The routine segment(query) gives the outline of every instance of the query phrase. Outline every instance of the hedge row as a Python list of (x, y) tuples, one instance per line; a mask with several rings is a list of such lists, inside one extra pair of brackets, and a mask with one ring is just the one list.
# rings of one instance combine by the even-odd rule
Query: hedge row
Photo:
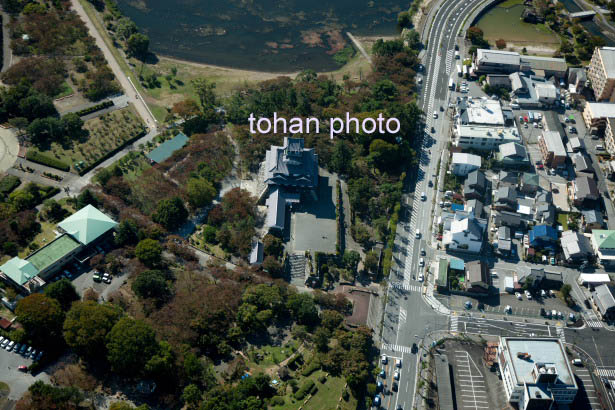
[(301, 371), (302, 375), (306, 377), (310, 375), (315, 371), (321, 368), (321, 364), (318, 360), (314, 359)]
[(26, 157), (30, 161), (51, 167), (67, 172), (70, 170), (70, 166), (62, 161), (39, 152), (34, 150), (28, 150)]
[(10, 193), (19, 186), (21, 182), (19, 178), (15, 176), (11, 175), (6, 176), (0, 180), (0, 194), (8, 194)]
[(310, 392), (311, 392), (315, 385), (314, 381), (310, 379), (307, 379), (297, 391), (294, 395), (295, 399), (300, 400), (301, 400)]
[(100, 110), (113, 106), (114, 104), (112, 100), (107, 100), (102, 103), (86, 108), (76, 112), (77, 115), (82, 116), (87, 115)]

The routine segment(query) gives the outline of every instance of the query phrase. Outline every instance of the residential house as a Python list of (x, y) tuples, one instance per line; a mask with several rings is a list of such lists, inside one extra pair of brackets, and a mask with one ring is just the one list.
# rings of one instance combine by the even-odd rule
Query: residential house
[(552, 202), (537, 202), (535, 210), (534, 220), (539, 224), (544, 224), (548, 225), (553, 226), (556, 220), (556, 209)]
[(469, 173), (465, 181), (463, 190), (465, 199), (482, 199), (487, 191), (487, 186), (488, 182), (483, 172), (479, 170), (476, 170)]
[(493, 207), (497, 210), (504, 210), (513, 211), (517, 210), (518, 205), (517, 200), (517, 195), (516, 191), (513, 187), (505, 186), (500, 188), (494, 192), (494, 202)]
[(601, 284), (603, 285), (596, 286), (594, 290), (591, 294), (591, 298), (594, 306), (604, 320), (613, 320), (615, 317), (615, 298), (611, 289), (608, 284)]
[(531, 280), (531, 287), (538, 289), (560, 289), (563, 283), (563, 277), (561, 272), (549, 272), (541, 268), (522, 267), (518, 273), (518, 282), (520, 285), (524, 285), (528, 279)]
[(488, 265), (479, 261), (466, 262), (465, 287), (466, 291), (474, 293), (486, 294), (489, 290), (489, 270)]
[(611, 47), (603, 47), (599, 48), (595, 48), (587, 72), (587, 77), (590, 82), (594, 92), (595, 99), (598, 101), (615, 101), (615, 96), (613, 92), (615, 85), (615, 48)]
[(527, 151), (523, 145), (515, 142), (508, 143), (499, 145), (499, 151), (497, 155), (497, 159), (501, 166), (506, 167), (515, 168), (517, 169), (527, 167), (530, 165), (530, 160)]
[(510, 227), (505, 226), (501, 226), (498, 228), (497, 243), (497, 252), (502, 255), (507, 256), (511, 254), (512, 248), (512, 238), (511, 231)]
[(443, 239), (444, 246), (449, 250), (454, 250), (472, 253), (480, 253), (483, 243), (485, 230), (487, 225), (487, 221), (476, 218), (472, 215), (467, 216), (463, 216), (457, 213), (450, 225), (450, 230), (444, 232)]
[(583, 177), (578, 177), (572, 182), (572, 186), (569, 192), (569, 194), (574, 204), (578, 207), (587, 205), (591, 201), (596, 201), (599, 197), (599, 192), (595, 180), (591, 178), (585, 176)]
[(459, 176), (465, 176), (472, 171), (480, 169), (481, 165), (481, 156), (465, 153), (452, 153), (451, 168), (453, 174)]
[(594, 253), (599, 261), (603, 265), (611, 265), (615, 264), (615, 230), (604, 230), (594, 229), (591, 234), (591, 243)]
[(540, 186), (539, 179), (539, 174), (524, 172), (521, 177), (521, 191), (525, 194), (531, 194), (531, 195), (535, 194)]
[(574, 165), (575, 171), (578, 175), (579, 172), (593, 173), (594, 171), (593, 167), (589, 158), (585, 155), (581, 153), (575, 153), (572, 157), (572, 161)]
[(585, 232), (592, 232), (593, 229), (604, 229), (604, 221), (603, 216), (601, 211), (594, 209), (590, 209), (581, 211), (582, 217), (582, 225)]
[(508, 90), (512, 89), (511, 88), (511, 84), (509, 76), (506, 74), (490, 74), (486, 76), (486, 82), (492, 87), (501, 87), (505, 88)]
[(498, 174), (498, 188), (499, 186), (508, 185), (517, 185), (519, 181), (519, 176), (517, 173), (503, 170), (501, 170)]
[(592, 252), (591, 246), (587, 237), (574, 231), (563, 231), (560, 242), (566, 262), (570, 263), (587, 260), (587, 258)]
[(533, 75), (526, 73), (515, 72), (510, 74), (511, 86), (511, 93), (513, 101), (523, 108), (534, 108), (549, 107), (559, 100), (559, 91), (552, 82), (546, 81), (544, 77)]
[(539, 146), (544, 164), (552, 168), (563, 167), (567, 157), (567, 153), (563, 144), (561, 135), (557, 132), (551, 131), (544, 131), (538, 139)]
[(570, 66), (568, 74), (568, 78), (569, 92), (572, 94), (581, 94), (586, 86), (587, 81), (587, 76), (584, 68), (580, 67), (579, 68), (571, 67)]
[(533, 229), (529, 231), (529, 240), (530, 246), (537, 248), (546, 248), (554, 250), (558, 237), (558, 231), (550, 225), (536, 225)]
[(505, 211), (501, 211), (496, 214), (495, 219), (495, 226), (507, 226), (518, 231), (524, 231), (527, 227), (527, 221), (523, 219), (518, 213), (514, 212)]
[(472, 214), (477, 218), (482, 218), (483, 214), (483, 204), (480, 200), (476, 199), (471, 199), (466, 202), (465, 207), (465, 211)]

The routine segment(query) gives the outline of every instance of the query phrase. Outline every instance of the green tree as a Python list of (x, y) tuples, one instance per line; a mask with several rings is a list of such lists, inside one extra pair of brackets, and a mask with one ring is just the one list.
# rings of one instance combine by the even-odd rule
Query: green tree
[(365, 256), (364, 263), (365, 269), (369, 272), (376, 273), (378, 268), (378, 258), (377, 254), (373, 251), (368, 251)]
[(155, 222), (159, 223), (167, 229), (171, 230), (179, 227), (185, 221), (188, 216), (188, 212), (185, 207), (183, 201), (178, 197), (174, 197), (169, 199), (164, 199), (158, 202), (157, 208), (155, 212), (152, 216), (152, 218)]
[(133, 245), (138, 242), (138, 227), (135, 221), (131, 219), (125, 219), (119, 224), (115, 238), (115, 242), (118, 246)]
[(199, 78), (192, 80), (192, 83), (194, 90), (198, 97), (203, 112), (216, 106), (217, 102), (216, 96), (213, 90), (216, 88), (216, 84), (207, 80), (203, 78)]
[(158, 352), (152, 356), (150, 360), (146, 363), (145, 368), (146, 373), (156, 381), (162, 383), (166, 382), (170, 383), (175, 376), (176, 378), (175, 360), (175, 356), (169, 343), (165, 341), (161, 341), (158, 348)]
[(283, 266), (274, 256), (270, 255), (264, 259), (262, 266), (265, 271), (270, 275), (275, 278), (281, 277), (283, 273)]
[(397, 27), (399, 31), (403, 30), (405, 28), (410, 28), (412, 25), (411, 17), (408, 11), (403, 11), (398, 14), (397, 21)]
[(345, 318), (338, 312), (333, 310), (324, 310), (321, 314), (321, 325), (326, 328), (333, 331), (339, 327)]
[(78, 195), (76, 202), (76, 207), (77, 209), (81, 209), (88, 205), (93, 205), (91, 206), (98, 207), (99, 205), (99, 201), (97, 197), (88, 189), (85, 189), (83, 192)]
[(140, 273), (132, 283), (132, 291), (138, 296), (142, 298), (164, 299), (169, 295), (170, 291), (165, 277), (163, 272), (158, 270), (149, 270)]
[(26, 393), (17, 403), (16, 410), (46, 410), (51, 409), (70, 410), (79, 408), (79, 405), (84, 398), (82, 393), (76, 387), (56, 387), (39, 380), (31, 385)]
[(571, 289), (572, 291), (571, 285), (567, 284), (563, 284), (560, 289), (561, 294), (565, 301), (571, 297)]
[(294, 293), (288, 297), (286, 305), (291, 312), (293, 317), (298, 323), (310, 326), (318, 323), (318, 312), (312, 296), (306, 293)]
[(73, 140), (78, 140), (84, 136), (85, 132), (83, 128), (84, 123), (79, 116), (75, 113), (68, 113), (62, 117), (62, 125), (64, 132), (66, 136)]
[(152, 267), (157, 265), (161, 262), (162, 254), (162, 248), (158, 241), (151, 239), (147, 238), (140, 241), (137, 245), (135, 249), (135, 254), (139, 260), (147, 266)]
[(205, 225), (203, 228), (203, 239), (204, 239), (206, 243), (212, 244), (216, 244), (217, 242), (216, 236), (217, 232), (217, 229), (213, 226), (209, 225)]
[(355, 271), (357, 270), (358, 263), (360, 262), (361, 258), (360, 254), (357, 251), (351, 250), (350, 251), (346, 250), (343, 255), (342, 260), (343, 263), (346, 268)]
[(315, 345), (317, 351), (322, 352), (327, 352), (328, 348), (329, 341), (331, 337), (331, 332), (327, 329), (323, 327), (318, 327), (314, 333), (313, 337), (313, 341)]
[(202, 178), (190, 178), (186, 185), (186, 190), (189, 204), (194, 208), (199, 208), (210, 204), (217, 194), (217, 191), (212, 183)]
[(45, 215), (49, 220), (53, 221), (57, 221), (63, 218), (67, 212), (56, 200), (52, 199), (46, 199), (43, 204), (43, 211)]
[(136, 409), (129, 403), (124, 401), (117, 401), (119, 402), (114, 402), (109, 406), (109, 410), (132, 410)]
[(89, 359), (94, 359), (98, 358), (106, 352), (106, 336), (121, 317), (122, 313), (119, 307), (108, 303), (104, 304), (99, 304), (95, 301), (75, 302), (66, 316), (63, 327), (66, 343), (82, 357)]
[(15, 207), (19, 211), (21, 211), (32, 208), (37, 204), (33, 195), (25, 190), (19, 190), (12, 192), (9, 196), (10, 201)]
[(108, 353), (107, 356), (113, 370), (118, 373), (130, 376), (135, 376), (140, 374), (148, 362), (158, 351), (158, 344), (156, 341), (154, 331), (144, 321), (136, 320), (127, 317), (123, 317), (115, 324), (107, 336), (107, 341), (106, 345)]
[(66, 311), (70, 308), (72, 303), (80, 299), (75, 288), (70, 280), (64, 278), (56, 282), (50, 284), (45, 287), (44, 292), (45, 295), (58, 301), (63, 310)]
[(199, 388), (194, 384), (190, 384), (184, 388), (182, 395), (182, 399), (189, 409), (197, 409), (200, 403), (202, 398), (202, 394)]
[(279, 257), (282, 255), (283, 248), (283, 244), (281, 239), (271, 234), (266, 234), (263, 240), (264, 254)]
[(149, 46), (149, 39), (146, 35), (139, 33), (134, 33), (128, 38), (127, 43), (128, 52), (132, 55), (141, 58), (143, 58), (147, 55)]
[(121, 39), (125, 41), (129, 39), (131, 35), (132, 35), (138, 32), (138, 28), (132, 20), (127, 17), (123, 17), (118, 20), (116, 27), (116, 31), (118, 35)]
[(331, 168), (336, 172), (340, 174), (347, 174), (350, 169), (352, 161), (352, 153), (347, 145), (348, 144), (341, 139), (338, 139), (335, 144), (333, 152), (331, 156)]
[(35, 344), (48, 344), (50, 340), (60, 337), (64, 314), (58, 301), (42, 294), (36, 293), (19, 300), (15, 313), (17, 314), (18, 320), (23, 326), (26, 332)]

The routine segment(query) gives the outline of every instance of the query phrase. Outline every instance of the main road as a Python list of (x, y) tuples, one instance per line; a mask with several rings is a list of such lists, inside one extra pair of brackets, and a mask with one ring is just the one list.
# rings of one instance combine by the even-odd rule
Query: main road
[[(445, 148), (449, 138), (449, 121), (446, 117), (449, 93), (448, 86), (449, 77), (455, 64), (454, 55), (456, 45), (462, 46), (463, 27), (476, 7), (488, 0), (443, 0), (433, 6), (433, 11), (427, 18), (428, 29), (424, 30), (423, 43), (427, 45), (422, 61), (424, 66), (423, 92), (420, 96), (420, 105), (426, 116), (424, 138), (418, 151), (419, 165), (412, 179), (403, 200), (404, 212), (397, 228), (391, 274), (383, 323), (381, 353), (389, 356), (386, 372), (387, 393), (383, 397), (382, 407), (389, 409), (411, 409), (418, 405), (415, 395), (419, 363), (425, 353), (423, 343), (429, 333), (439, 330), (447, 330), (449, 326), (449, 317), (446, 309), (437, 311), (428, 302), (429, 296), (424, 282), (418, 281), (420, 272), (424, 271), (423, 263), (428, 264), (435, 251), (429, 246), (432, 242), (432, 213), (437, 193), (436, 175), (440, 164), (440, 154)], [(392, 390), (395, 359), (402, 359), (397, 393)], [(428, 186), (431, 179), (433, 186)]]

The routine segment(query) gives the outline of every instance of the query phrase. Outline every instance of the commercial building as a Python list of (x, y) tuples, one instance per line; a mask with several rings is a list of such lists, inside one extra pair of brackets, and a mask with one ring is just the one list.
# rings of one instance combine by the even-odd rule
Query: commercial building
[(530, 56), (521, 55), (515, 52), (495, 50), (478, 49), (473, 64), (473, 70), (478, 74), (505, 73), (511, 73), (520, 71), (527, 72), (546, 77), (551, 77), (564, 78), (567, 71), (567, 65), (564, 58), (557, 58)]
[(478, 99), (464, 99), (457, 104), (457, 123), (461, 125), (477, 125), (500, 126), (506, 125), (503, 111), (500, 103), (498, 100), (494, 100), (485, 97)]
[(299, 203), (303, 197), (315, 200), (317, 196), (318, 180), (318, 156), (313, 148), (304, 148), (304, 139), (285, 137), (283, 146), (272, 146), (266, 153), (265, 160), (262, 165), (263, 182), (265, 186), (260, 196), (262, 198), (267, 197), (266, 204), (268, 208), (266, 220), (266, 225), (269, 230), (284, 231), (286, 224), (287, 207)]
[(615, 230), (602, 230), (594, 229), (591, 234), (591, 243), (594, 253), (602, 265), (612, 265), (615, 261)]
[(555, 405), (564, 405), (572, 403), (578, 391), (578, 386), (576, 382), (561, 340), (557, 338), (541, 338), (501, 337), (498, 346), (497, 357), (506, 396), (509, 402), (517, 405), (520, 410), (541, 409), (548, 409)]
[(596, 134), (600, 135), (605, 131), (607, 124), (609, 118), (615, 118), (615, 103), (586, 102), (583, 112), (583, 119), (586, 126), (590, 133), (596, 135)]
[(564, 166), (566, 161), (567, 153), (563, 143), (561, 135), (557, 132), (551, 131), (544, 131), (538, 139), (539, 146), (544, 164), (552, 168)]
[(14, 257), (0, 267), (0, 279), (12, 286), (22, 293), (28, 293), (35, 292), (57, 273), (62, 267), (70, 262), (83, 252), (94, 249), (97, 244), (113, 231), (117, 223), (92, 205), (88, 205), (59, 223), (57, 229), (60, 235), (48, 244), (23, 259), (19, 257)]
[(597, 101), (615, 101), (613, 90), (615, 86), (615, 48), (611, 47), (604, 47), (595, 49), (587, 71), (587, 77), (591, 83), (594, 93), (594, 95)]
[(469, 173), (475, 170), (480, 169), (481, 165), (481, 156), (465, 153), (459, 153), (455, 152), (452, 154), (451, 167), (452, 173), (458, 176), (465, 176)]
[(538, 76), (541, 76), (546, 78), (555, 77), (559, 79), (565, 78), (568, 67), (564, 58), (558, 58), (533, 56), (520, 55), (520, 66), (519, 71), (531, 72)]

